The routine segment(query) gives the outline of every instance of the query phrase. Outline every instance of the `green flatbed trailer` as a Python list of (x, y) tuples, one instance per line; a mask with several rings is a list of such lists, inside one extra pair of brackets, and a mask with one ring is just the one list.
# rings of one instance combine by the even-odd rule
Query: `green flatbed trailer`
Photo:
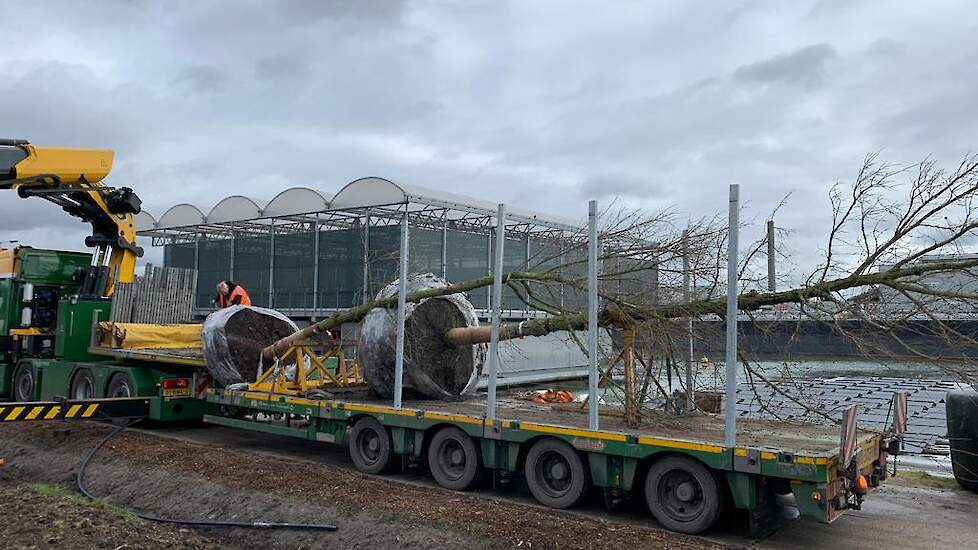
[[(109, 318), (111, 300), (77, 298), (77, 272), (88, 264), (89, 255), (28, 249), (14, 273), (0, 279), (0, 345), (0, 396), (16, 402), (0, 402), (0, 422), (54, 419), (146, 418), (159, 421), (201, 419), (209, 423), (348, 446), (354, 464), (364, 472), (379, 474), (392, 467), (396, 459), (426, 461), (438, 484), (454, 489), (468, 489), (483, 474), (491, 474), (495, 481), (522, 476), (538, 501), (554, 508), (572, 507), (594, 486), (612, 500), (628, 492), (644, 496), (654, 514), (665, 527), (694, 534), (709, 528), (719, 517), (724, 500), (754, 517), (772, 503), (774, 493), (792, 493), (802, 517), (830, 523), (848, 509), (860, 507), (864, 492), (853, 489), (860, 475), (869, 489), (886, 479), (886, 457), (893, 441), (883, 434), (860, 432), (854, 436), (856, 455), (849, 469), (840, 468), (840, 436), (834, 427), (782, 423), (766, 420), (738, 420), (738, 446), (729, 449), (723, 442), (722, 419), (709, 415), (652, 417), (642, 428), (629, 428), (614, 416), (602, 416), (600, 430), (588, 430), (586, 414), (504, 399), (497, 402), (497, 419), (488, 419), (483, 399), (454, 402), (410, 402), (400, 409), (361, 393), (349, 393), (341, 399), (320, 399), (211, 388), (199, 350), (118, 350), (99, 347), (93, 333), (99, 321)], [(43, 324), (25, 322), (21, 307), (46, 307)], [(47, 288), (43, 305), (23, 290), (27, 283)]]
[[(861, 474), (871, 489), (886, 479), (887, 450), (892, 442), (883, 434), (858, 431), (854, 472), (839, 468), (839, 432), (835, 427), (809, 424), (791, 424), (759, 419), (739, 421), (737, 448), (723, 446), (723, 419), (710, 415), (652, 417), (642, 428), (628, 428), (616, 417), (601, 417), (602, 430), (587, 430), (586, 414), (502, 398), (497, 404), (497, 420), (485, 418), (485, 400), (406, 403), (399, 409), (362, 394), (324, 400), (247, 391), (212, 389), (205, 398), (221, 412), (204, 416), (207, 423), (348, 446), (355, 466), (368, 473), (381, 473), (391, 467), (395, 458), (426, 462), (440, 485), (464, 490), (484, 472), (496, 478), (522, 475), (538, 502), (557, 508), (572, 506), (593, 486), (612, 498), (631, 492), (644, 495), (658, 521), (670, 529), (697, 534), (717, 521), (724, 501), (749, 512), (752, 521), (772, 505), (774, 493), (793, 494), (802, 517), (831, 523), (848, 509), (860, 507), (865, 491), (856, 495), (849, 480)], [(717, 511), (707, 501), (717, 499)]]

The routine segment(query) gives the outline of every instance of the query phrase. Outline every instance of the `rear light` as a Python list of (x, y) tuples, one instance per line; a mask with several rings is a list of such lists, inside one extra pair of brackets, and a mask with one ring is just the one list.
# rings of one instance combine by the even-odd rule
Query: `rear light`
[(855, 481), (855, 492), (860, 495), (865, 495), (868, 491), (869, 488), (867, 478), (863, 475), (859, 475)]
[(190, 379), (186, 378), (170, 378), (168, 379), (163, 379), (161, 385), (163, 389), (173, 389), (190, 388)]

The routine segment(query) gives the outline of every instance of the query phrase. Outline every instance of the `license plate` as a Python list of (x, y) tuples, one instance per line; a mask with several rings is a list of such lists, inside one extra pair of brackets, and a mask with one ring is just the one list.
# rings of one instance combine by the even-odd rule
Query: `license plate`
[(163, 397), (190, 397), (190, 388), (172, 388), (170, 389), (163, 389)]

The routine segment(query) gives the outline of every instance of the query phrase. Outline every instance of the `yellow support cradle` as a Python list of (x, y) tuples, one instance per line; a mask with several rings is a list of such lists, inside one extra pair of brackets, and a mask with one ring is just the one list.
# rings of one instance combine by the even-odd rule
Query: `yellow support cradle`
[[(248, 390), (287, 395), (302, 395), (314, 390), (332, 388), (343, 388), (365, 384), (355, 360), (347, 360), (341, 343), (334, 343), (321, 355), (315, 352), (313, 344), (299, 344), (288, 348), (281, 356), (277, 357), (273, 366), (262, 373), (255, 382), (249, 384)], [(290, 377), (283, 365), (289, 365), (295, 363), (294, 375)], [(327, 367), (327, 362), (332, 358), (336, 358), (337, 366), (336, 370)]]

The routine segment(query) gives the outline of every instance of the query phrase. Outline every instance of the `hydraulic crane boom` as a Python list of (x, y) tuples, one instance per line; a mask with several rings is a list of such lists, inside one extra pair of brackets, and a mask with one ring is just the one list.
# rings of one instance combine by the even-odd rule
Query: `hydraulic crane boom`
[(142, 256), (144, 250), (137, 246), (134, 216), (141, 211), (141, 200), (129, 187), (111, 188), (101, 184), (112, 168), (114, 153), (107, 149), (89, 149), (34, 146), (25, 140), (0, 139), (0, 189), (16, 189), (21, 198), (38, 196), (62, 207), (65, 212), (91, 224), (93, 234), (85, 239), (86, 246), (96, 248), (95, 260), (82, 285), (82, 294), (93, 296), (112, 296), (116, 281), (127, 283), (132, 281), (137, 258)]

